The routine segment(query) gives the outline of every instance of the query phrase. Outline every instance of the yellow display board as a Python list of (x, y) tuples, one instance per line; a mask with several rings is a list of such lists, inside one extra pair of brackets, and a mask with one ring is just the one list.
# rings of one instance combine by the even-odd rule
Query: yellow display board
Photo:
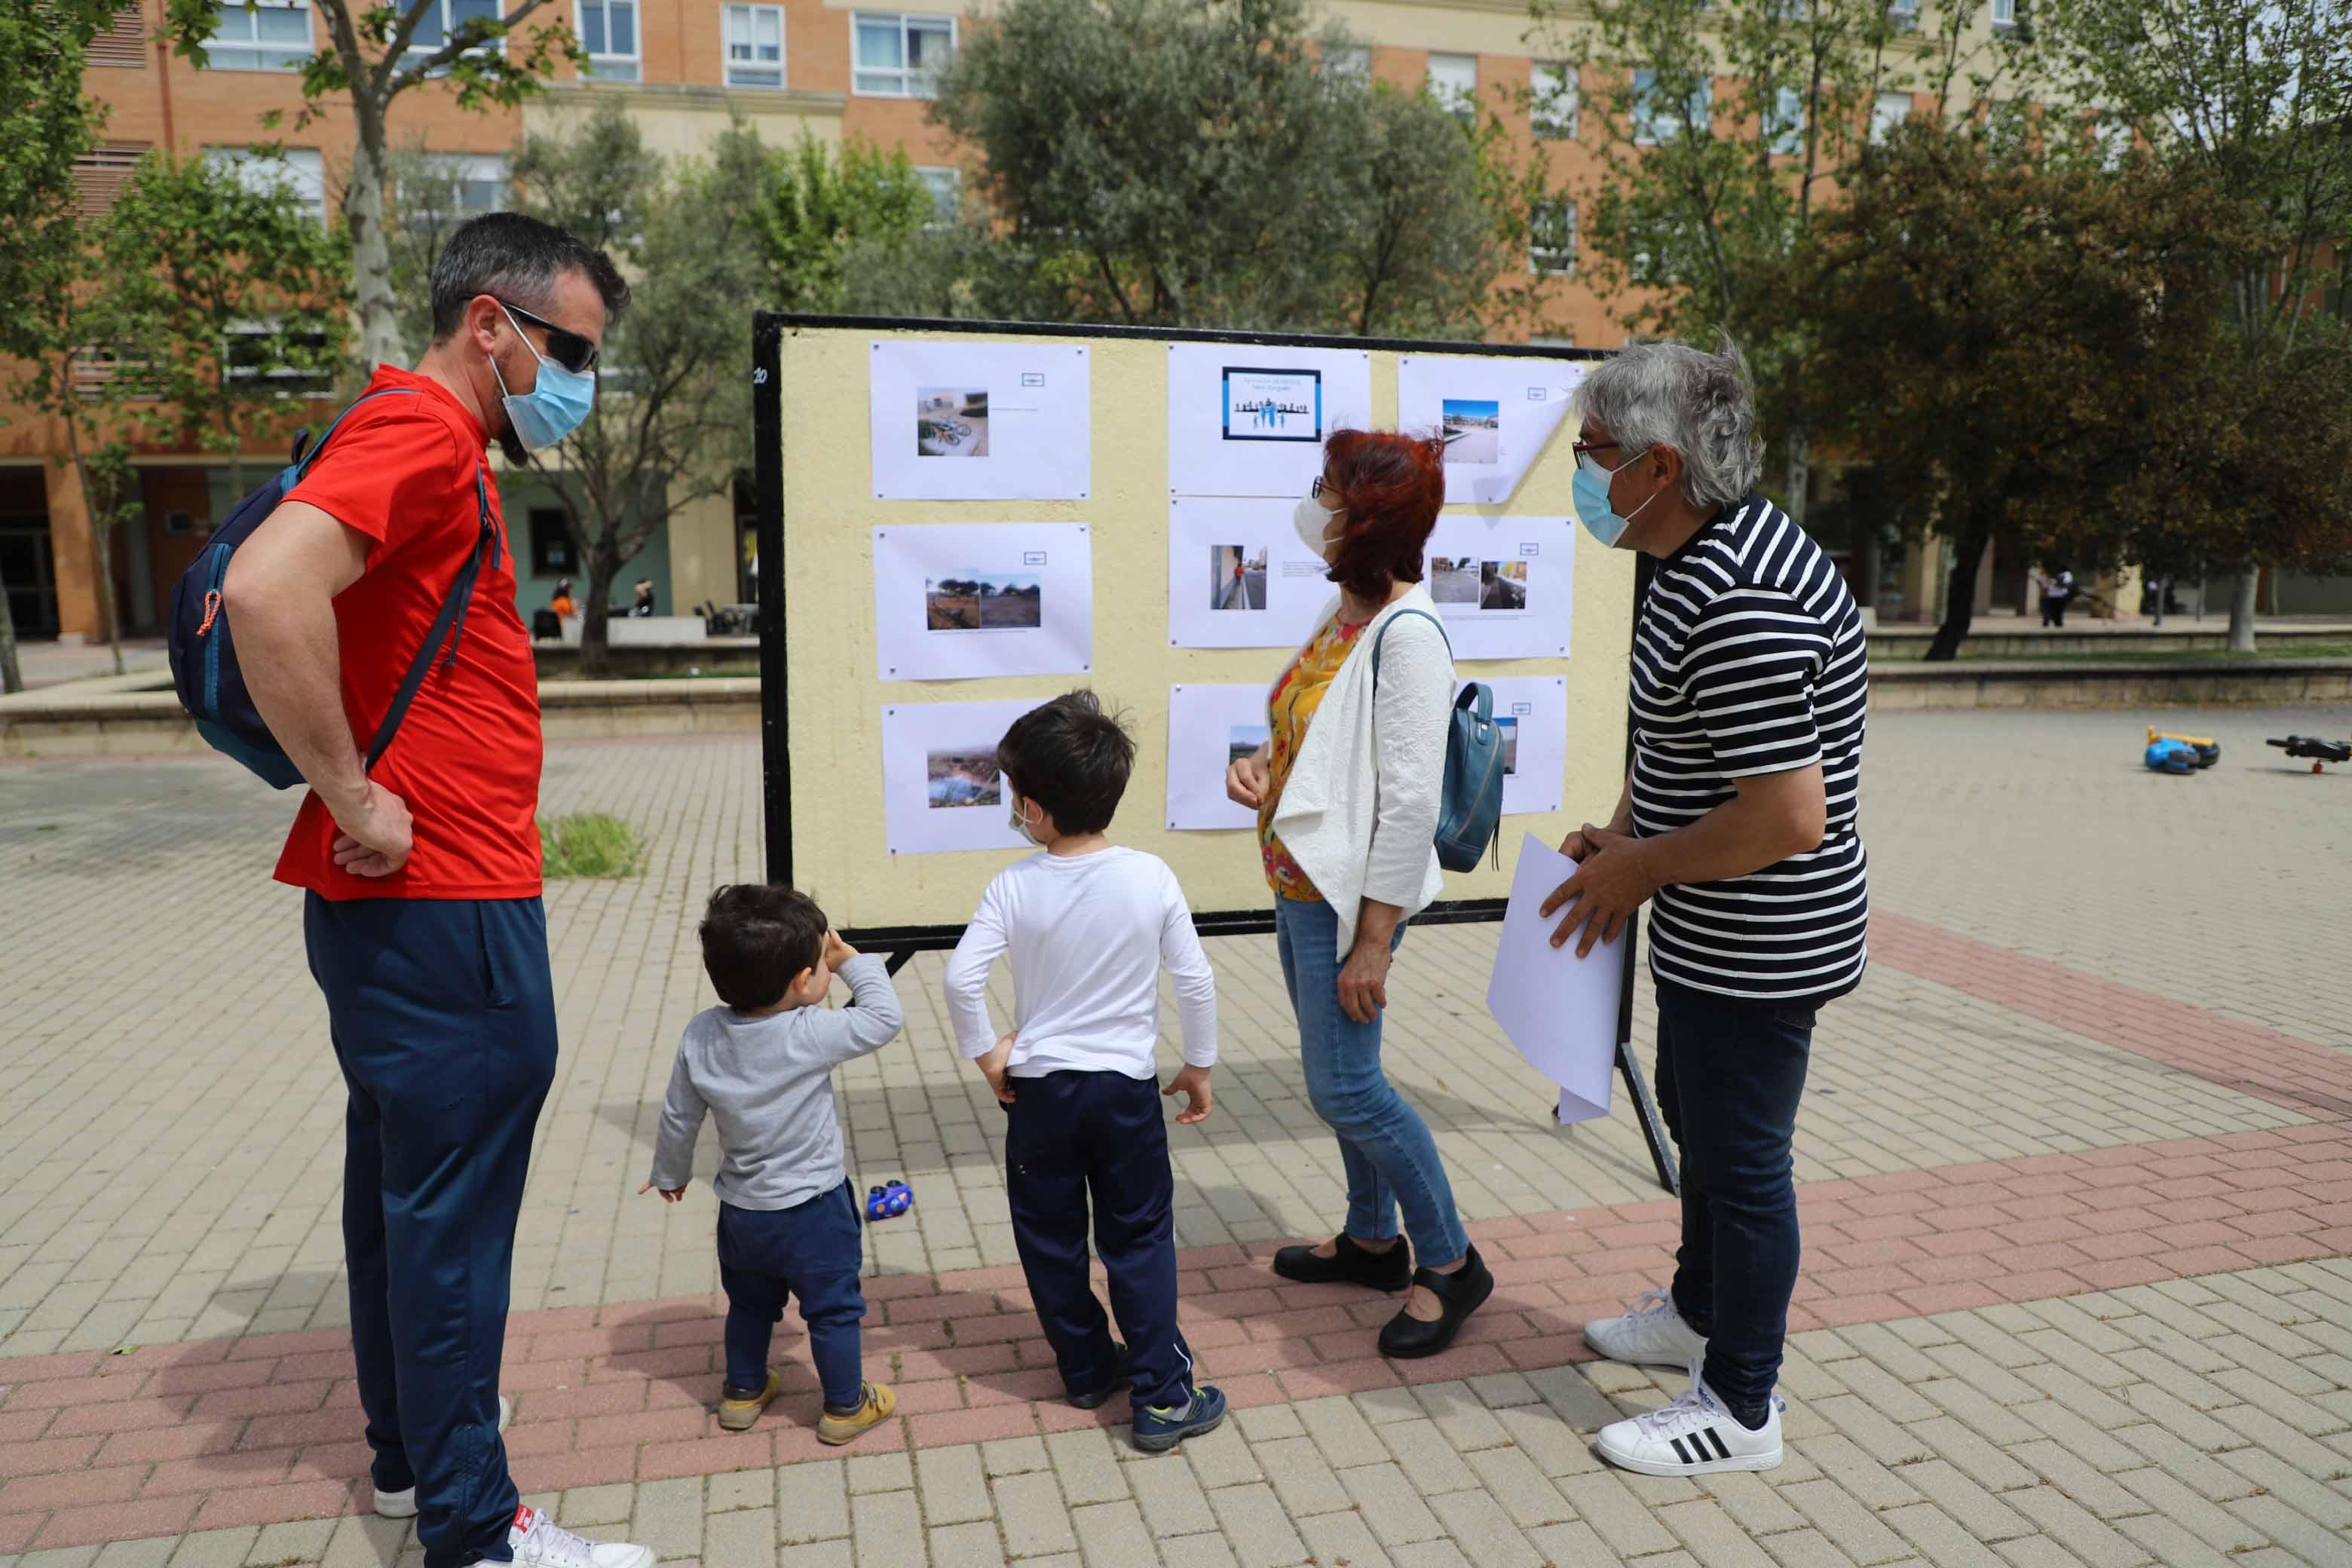
[[(1047, 698), (1083, 683), (1125, 716), (1138, 744), (1135, 772), (1110, 837), (1163, 858), (1176, 871), (1195, 912), (1270, 910), (1256, 844), (1247, 831), (1172, 831), (1164, 826), (1170, 686), (1177, 682), (1273, 682), (1290, 657), (1284, 650), (1171, 647), (1168, 631), (1169, 336), (998, 328), (967, 332), (950, 323), (828, 322), (764, 317), (760, 377), (775, 376), (768, 414), (781, 453), (762, 453), (763, 484), (782, 479), (782, 691), (772, 654), (766, 707), (789, 758), (789, 795), (771, 778), (770, 798), (789, 820), (789, 839), (779, 847), (771, 818), (771, 857), (845, 930), (961, 926), (1007, 852), (891, 854), (885, 835), (881, 717), (883, 706)], [(870, 446), (868, 374), (876, 342), (1083, 343), (1090, 359), (1091, 479), (1086, 500), (957, 501), (877, 500)], [(887, 682), (877, 676), (871, 531), (892, 523), (1084, 521), (1091, 532), (1094, 656), (1090, 675)], [(1564, 659), (1460, 660), (1462, 678), (1565, 677), (1568, 747), (1560, 813), (1503, 818), (1504, 865), (1446, 877), (1445, 900), (1498, 898), (1507, 892), (1510, 861), (1524, 831), (1553, 842), (1583, 819), (1606, 820), (1622, 784), (1634, 563), (1631, 552), (1601, 549), (1572, 522), (1572, 418), (1562, 425), (1507, 501), (1447, 512), (1556, 516), (1575, 551), (1571, 656)], [(1372, 426), (1394, 427), (1400, 356), (1496, 353), (1491, 345), (1367, 343), (1360, 340), (1182, 333), (1182, 340), (1370, 350)]]

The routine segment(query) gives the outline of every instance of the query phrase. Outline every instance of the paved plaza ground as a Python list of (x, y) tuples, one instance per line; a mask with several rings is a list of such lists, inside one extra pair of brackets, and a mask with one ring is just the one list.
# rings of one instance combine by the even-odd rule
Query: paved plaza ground
[[(1021, 1286), (1003, 1195), (1000, 1114), (948, 1046), (935, 954), (901, 973), (907, 1036), (838, 1079), (856, 1180), (913, 1182), (917, 1209), (870, 1232), (868, 1369), (898, 1384), (903, 1415), (843, 1455), (817, 1447), (806, 1344), (790, 1321), (778, 1343), (791, 1392), (750, 1435), (715, 1430), (717, 1311), (708, 1179), (675, 1208), (639, 1196), (677, 1029), (708, 997), (692, 927), (712, 885), (759, 874), (758, 755), (749, 738), (573, 742), (550, 748), (546, 808), (610, 810), (650, 831), (651, 863), (634, 881), (554, 884), (547, 897), (564, 1044), (524, 1202), (507, 1373), (517, 1479), (563, 1521), (717, 1568), (1538, 1565), (2347, 1565), (2352, 1548), (2352, 769), (2314, 777), (2261, 745), (2264, 735), (2352, 729), (2344, 708), (2283, 712), (1895, 714), (1872, 725), (1863, 804), (1875, 905), (1867, 982), (1823, 1015), (1796, 1149), (1807, 1249), (1787, 1373), (1789, 1462), (1770, 1475), (1656, 1480), (1610, 1471), (1589, 1450), (1599, 1425), (1668, 1399), (1684, 1380), (1591, 1362), (1575, 1330), (1667, 1275), (1674, 1226), (1628, 1109), (1570, 1131), (1548, 1124), (1549, 1096), (1483, 1013), (1493, 927), (1411, 932), (1391, 984), (1389, 1068), (1433, 1124), (1499, 1290), (1453, 1351), (1428, 1363), (1382, 1362), (1372, 1339), (1392, 1301), (1277, 1281), (1265, 1264), (1276, 1244), (1327, 1233), (1342, 1210), (1336, 1150), (1307, 1104), (1270, 939), (1214, 940), (1225, 1030), (1215, 1119), (1173, 1131), (1186, 1331), (1236, 1415), (1174, 1458), (1132, 1456), (1116, 1407), (1089, 1415), (1065, 1407)], [(413, 1538), (370, 1517), (340, 1274), (341, 1088), (299, 946), (297, 895), (266, 879), (293, 804), (211, 760), (15, 763), (0, 779), (0, 1568), (417, 1563)], [(2222, 738), (2221, 765), (2191, 779), (2147, 775), (2137, 760), (2148, 720)]]

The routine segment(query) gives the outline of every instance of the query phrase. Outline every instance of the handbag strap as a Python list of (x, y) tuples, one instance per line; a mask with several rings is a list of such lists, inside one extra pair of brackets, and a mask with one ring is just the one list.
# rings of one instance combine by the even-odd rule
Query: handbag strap
[(1430, 612), (1415, 607), (1409, 607), (1396, 612), (1382, 622), (1380, 631), (1376, 634), (1372, 650), (1372, 678), (1376, 688), (1379, 672), (1381, 641), (1390, 626), (1396, 621), (1409, 616), (1416, 616), (1430, 620), (1437, 626), (1451, 655), (1450, 637), (1446, 634), (1443, 622)]

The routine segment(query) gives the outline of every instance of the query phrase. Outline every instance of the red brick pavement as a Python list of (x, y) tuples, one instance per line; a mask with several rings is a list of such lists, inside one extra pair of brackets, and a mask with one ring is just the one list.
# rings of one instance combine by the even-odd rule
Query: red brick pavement
[[(1894, 916), (1873, 921), (1877, 960), (2294, 1110), (2312, 1121), (2279, 1129), (1805, 1184), (1799, 1192), (1808, 1251), (1791, 1329), (1881, 1321), (2352, 1252), (2352, 1058)], [(331, 1515), (364, 1507), (366, 1460), (345, 1332), (322, 1331), (0, 1361), (0, 1552)], [(1447, 1354), (1414, 1363), (1382, 1361), (1373, 1342), (1392, 1300), (1277, 1280), (1266, 1268), (1272, 1247), (1190, 1249), (1180, 1256), (1185, 1332), (1239, 1407), (1583, 1360), (1579, 1326), (1664, 1278), (1675, 1230), (1673, 1199), (1473, 1224), (1498, 1291)], [(510, 1321), (504, 1384), (518, 1399), (508, 1445), (518, 1482), (528, 1491), (762, 1468), (815, 1458), (814, 1373), (788, 1339), (779, 1348), (789, 1398), (751, 1434), (719, 1434), (708, 1409), (719, 1384), (720, 1304), (698, 1298), (519, 1314)], [(1015, 1267), (936, 1277), (892, 1276), (868, 1281), (867, 1365), (897, 1384), (903, 1417), (859, 1440), (857, 1453), (970, 1442), (1117, 1422), (1119, 1410), (1079, 1413), (1056, 1401), (1057, 1383)]]

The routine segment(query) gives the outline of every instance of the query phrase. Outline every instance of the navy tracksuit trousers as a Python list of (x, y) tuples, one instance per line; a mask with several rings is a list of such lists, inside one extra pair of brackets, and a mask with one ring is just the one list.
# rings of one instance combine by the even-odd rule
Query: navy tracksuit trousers
[(498, 1391), (516, 1227), (536, 1121), (553, 1076), (558, 1040), (541, 900), (330, 900), (311, 892), (305, 902), (305, 933), (311, 972), (327, 998), (335, 1050), (349, 1089), (343, 1215), (357, 1380), (377, 1490), (415, 1489), (427, 1568), (510, 1559), (505, 1533), (520, 1502), (497, 1428)]

